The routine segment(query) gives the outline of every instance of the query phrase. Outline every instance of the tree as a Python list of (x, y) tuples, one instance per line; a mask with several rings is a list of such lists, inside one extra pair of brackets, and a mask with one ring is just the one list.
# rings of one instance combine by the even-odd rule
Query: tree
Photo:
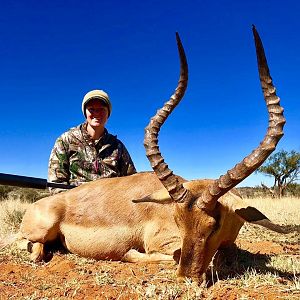
[(274, 177), (274, 185), (270, 191), (276, 195), (280, 198), (283, 194), (287, 187), (293, 183), (294, 183), (299, 179), (300, 171), (300, 153), (293, 150), (289, 152), (284, 150), (282, 150), (270, 156), (267, 160), (262, 166), (258, 168), (257, 172), (263, 173), (268, 176)]

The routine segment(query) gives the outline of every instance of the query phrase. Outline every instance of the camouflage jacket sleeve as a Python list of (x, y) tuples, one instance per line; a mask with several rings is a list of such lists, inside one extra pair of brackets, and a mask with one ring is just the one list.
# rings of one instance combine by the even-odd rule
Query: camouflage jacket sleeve
[[(53, 148), (50, 155), (48, 170), (48, 180), (51, 182), (55, 182), (59, 183), (70, 184), (69, 180), (70, 178), (69, 166), (69, 162), (68, 155), (66, 147), (67, 147), (66, 143), (64, 141), (63, 136), (62, 136), (57, 139)], [(57, 193), (66, 190), (62, 189), (54, 188), (50, 188), (50, 191), (53, 195), (53, 193)]]
[(134, 164), (127, 149), (126, 148), (123, 143), (120, 142), (120, 144), (122, 148), (120, 160), (120, 170), (121, 176), (125, 176), (134, 174), (136, 171)]

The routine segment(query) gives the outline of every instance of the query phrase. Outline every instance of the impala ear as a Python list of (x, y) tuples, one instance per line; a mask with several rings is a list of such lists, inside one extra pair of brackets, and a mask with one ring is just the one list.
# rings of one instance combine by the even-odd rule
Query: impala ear
[(164, 204), (168, 204), (173, 202), (168, 192), (165, 188), (162, 188), (162, 189), (142, 198), (133, 200), (131, 201), (135, 203), (148, 202)]
[(270, 230), (280, 233), (288, 233), (288, 232), (284, 226), (281, 226), (273, 223), (262, 213), (257, 209), (253, 207), (247, 206), (249, 207), (243, 208), (235, 209), (235, 213), (241, 217), (245, 221), (250, 223), (259, 225), (264, 227)]

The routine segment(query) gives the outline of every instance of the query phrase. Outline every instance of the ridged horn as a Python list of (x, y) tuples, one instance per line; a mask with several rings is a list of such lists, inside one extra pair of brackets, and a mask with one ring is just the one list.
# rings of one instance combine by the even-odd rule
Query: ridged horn
[(258, 147), (249, 155), (227, 172), (227, 173), (216, 180), (206, 189), (202, 196), (202, 202), (198, 201), (197, 205), (201, 206), (207, 210), (213, 210), (218, 199), (256, 170), (268, 157), (275, 149), (277, 144), (283, 135), (283, 127), (285, 123), (285, 119), (283, 115), (283, 109), (280, 105), (280, 100), (277, 96), (275, 87), (273, 85), (263, 47), (260, 37), (254, 25), (252, 29), (255, 42), (258, 67), (260, 80), (269, 116), (269, 124), (266, 135)]
[(144, 144), (146, 150), (146, 154), (151, 166), (161, 182), (168, 191), (171, 198), (176, 202), (183, 202), (190, 197), (190, 193), (183, 186), (178, 180), (177, 176), (169, 169), (167, 164), (165, 163), (158, 146), (158, 134), (162, 125), (163, 125), (165, 121), (179, 103), (183, 96), (187, 87), (188, 77), (188, 66), (184, 50), (178, 33), (176, 33), (176, 38), (180, 61), (180, 76), (177, 87), (174, 93), (161, 109), (159, 109), (154, 117), (152, 117), (148, 125), (145, 129)]

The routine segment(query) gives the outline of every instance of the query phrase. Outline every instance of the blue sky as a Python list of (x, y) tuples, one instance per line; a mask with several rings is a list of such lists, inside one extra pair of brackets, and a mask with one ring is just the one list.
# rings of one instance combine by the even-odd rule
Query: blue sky
[[(188, 179), (219, 177), (250, 153), (266, 135), (267, 115), (258, 77), (251, 25), (255, 24), (263, 41), (272, 77), (285, 112), (286, 120), (285, 134), (277, 148), (300, 151), (299, 133), (300, 61), (300, 4), (297, 0), (273, 1), (210, 1), (206, 0), (198, 1), (119, 1), (16, 1), (1, 1), (0, 24), (0, 85), (1, 105), (0, 134), (1, 138), (0, 157), (0, 172), (46, 178), (49, 154), (57, 137), (66, 130), (84, 121), (81, 111), (81, 102), (85, 93), (92, 89), (103, 89), (109, 93), (113, 106), (112, 114), (107, 125), (108, 130), (119, 137), (126, 145), (139, 171), (150, 169), (143, 146), (144, 129), (150, 118), (172, 94), (177, 84), (179, 65), (174, 32), (179, 31), (187, 55), (190, 79), (185, 97), (160, 131), (160, 148), (169, 166), (176, 173)], [(239, 186), (254, 186), (262, 181), (267, 184), (273, 182), (265, 176), (253, 174)]]

